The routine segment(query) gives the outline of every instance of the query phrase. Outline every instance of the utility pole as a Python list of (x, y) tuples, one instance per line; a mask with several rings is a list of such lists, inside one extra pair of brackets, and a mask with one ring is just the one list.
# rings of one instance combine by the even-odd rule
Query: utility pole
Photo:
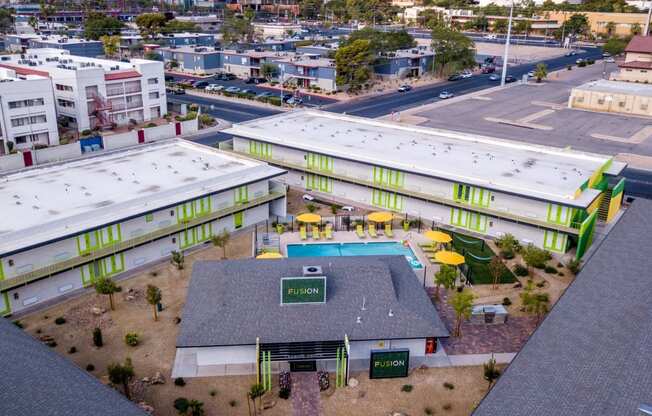
[(507, 72), (508, 57), (509, 51), (509, 47), (511, 35), (512, 24), (514, 4), (514, 0), (512, 0), (509, 17), (507, 34), (504, 52), (503, 61), (502, 73), (501, 78), (501, 86), (504, 86), (506, 78)]
[(648, 13), (645, 28), (644, 35), (648, 37), (649, 33), (650, 20), (652, 17), (652, 1), (651, 1), (648, 9)]

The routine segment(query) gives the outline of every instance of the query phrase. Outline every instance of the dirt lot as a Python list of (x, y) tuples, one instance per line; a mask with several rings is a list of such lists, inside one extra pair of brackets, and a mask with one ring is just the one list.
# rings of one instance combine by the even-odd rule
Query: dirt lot
[[(483, 367), (454, 367), (448, 368), (417, 369), (408, 378), (398, 379), (369, 380), (366, 374), (352, 375), (361, 383), (355, 388), (340, 389), (329, 397), (322, 393), (322, 407), (325, 415), (347, 416), (352, 415), (384, 416), (396, 412), (411, 416), (426, 415), (426, 408), (430, 408), (433, 415), (442, 415), (459, 416), (468, 415), (487, 392), (487, 384), (483, 377)], [(413, 386), (413, 390), (409, 393), (401, 391), (402, 385), (409, 384)], [(453, 383), (454, 389), (450, 390), (444, 387), (443, 382)]]
[[(536, 46), (526, 45), (510, 44), (510, 63), (511, 59), (515, 59), (522, 63), (544, 60), (564, 55), (568, 50), (561, 48)], [(477, 54), (498, 56), (502, 56), (504, 52), (504, 45), (502, 44), (481, 42), (475, 42)]]

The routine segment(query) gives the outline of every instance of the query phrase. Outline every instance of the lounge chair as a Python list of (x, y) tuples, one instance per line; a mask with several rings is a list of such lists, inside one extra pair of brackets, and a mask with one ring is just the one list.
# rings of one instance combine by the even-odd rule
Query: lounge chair
[(330, 240), (333, 238), (332, 231), (332, 224), (328, 223), (330, 224), (326, 224), (324, 231), (324, 235), (326, 239)]
[(356, 233), (359, 238), (365, 238), (366, 236), (364, 232), (363, 227), (361, 224), (357, 224), (359, 225), (356, 225)]
[(389, 238), (393, 238), (394, 237), (392, 229), (391, 224), (387, 223), (389, 224), (385, 224), (384, 229), (385, 236)]
[(313, 225), (312, 228), (312, 238), (315, 240), (319, 240), (320, 238), (320, 230), (318, 225)]
[(376, 225), (373, 223), (369, 223), (368, 227), (368, 231), (369, 235), (373, 238), (377, 238)]
[(300, 229), (300, 236), (301, 240), (306, 240), (307, 238), (307, 233), (306, 228), (305, 226), (301, 226)]

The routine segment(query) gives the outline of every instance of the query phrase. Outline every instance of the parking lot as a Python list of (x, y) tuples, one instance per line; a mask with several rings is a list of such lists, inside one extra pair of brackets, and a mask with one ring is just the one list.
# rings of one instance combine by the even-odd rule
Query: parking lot
[(541, 84), (514, 85), (503, 89), (494, 89), (484, 93), (474, 94), (444, 103), (436, 103), (406, 111), (401, 114), (401, 121), (431, 127), (448, 129), (538, 144), (565, 147), (591, 152), (618, 155), (619, 159), (629, 162), (632, 167), (652, 169), (652, 130), (649, 119), (622, 115), (583, 111), (566, 108), (571, 89), (575, 86), (603, 76), (603, 69), (607, 74), (617, 69), (613, 63), (604, 66), (600, 60), (594, 65), (583, 68), (574, 67), (572, 71), (563, 70), (550, 75), (548, 80)]

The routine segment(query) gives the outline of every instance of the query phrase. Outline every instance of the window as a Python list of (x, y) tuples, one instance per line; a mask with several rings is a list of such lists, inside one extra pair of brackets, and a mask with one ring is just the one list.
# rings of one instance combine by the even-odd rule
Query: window
[(621, 108), (625, 107), (625, 103), (626, 105), (625, 101), (620, 101), (619, 103), (619, 107), (621, 107)]
[(582, 96), (576, 96), (575, 99), (576, 102), (580, 103), (584, 102), (584, 97)]
[(38, 134), (31, 134), (27, 135), (17, 136), (14, 137), (14, 141), (18, 144), (23, 144), (28, 142), (26, 141), (34, 142), (38, 142), (42, 140), (43, 140), (47, 141), (49, 137), (48, 133), (40, 133)]
[(61, 91), (67, 91), (71, 92), (73, 91), (73, 87), (71, 86), (60, 84), (56, 84), (56, 90)]
[(147, 223), (148, 221), (148, 223), (153, 221), (153, 214), (149, 213), (151, 214), (146, 214), (145, 219)]
[(598, 103), (599, 105), (603, 105), (605, 101), (603, 98), (599, 98), (601, 99), (598, 99)]
[(150, 92), (149, 95), (149, 99), (158, 99), (159, 97), (159, 92)]
[(264, 143), (253, 140), (249, 140), (249, 154), (264, 159), (271, 159), (272, 153), (272, 145), (268, 143)]
[(397, 170), (373, 166), (373, 180), (375, 185), (385, 186), (395, 188), (402, 188), (404, 184), (405, 177), (404, 173)]
[(57, 102), (60, 107), (67, 108), (75, 108), (75, 104), (74, 101), (73, 101), (62, 99), (59, 98), (58, 100), (57, 98)]
[(170, 212), (170, 216), (174, 216), (174, 210), (171, 210)]
[(313, 170), (325, 172), (333, 172), (333, 158), (328, 156), (323, 155), (314, 153), (307, 153), (305, 157), (307, 161), (307, 168)]
[(39, 115), (37, 116), (23, 117), (15, 118), (11, 119), (11, 123), (12, 127), (18, 127), (20, 126), (33, 124), (42, 123), (46, 122), (47, 120), (45, 115)]
[(307, 178), (305, 184), (305, 188), (308, 190), (312, 190), (327, 193), (332, 193), (332, 186), (333, 182), (331, 178), (326, 177), (319, 175), (311, 174), (307, 174)]
[(8, 265), (11, 267), (14, 266), (14, 262), (13, 259), (9, 259), (8, 261)]
[(149, 78), (148, 81), (148, 85), (154, 85), (158, 84), (158, 78)]
[(243, 204), (248, 202), (248, 189), (247, 185), (245, 185), (234, 189), (234, 201), (236, 205), (239, 204)]
[(44, 105), (44, 98), (37, 98), (35, 99), (31, 99), (9, 102), (9, 108), (12, 109), (26, 107), (40, 106)]

